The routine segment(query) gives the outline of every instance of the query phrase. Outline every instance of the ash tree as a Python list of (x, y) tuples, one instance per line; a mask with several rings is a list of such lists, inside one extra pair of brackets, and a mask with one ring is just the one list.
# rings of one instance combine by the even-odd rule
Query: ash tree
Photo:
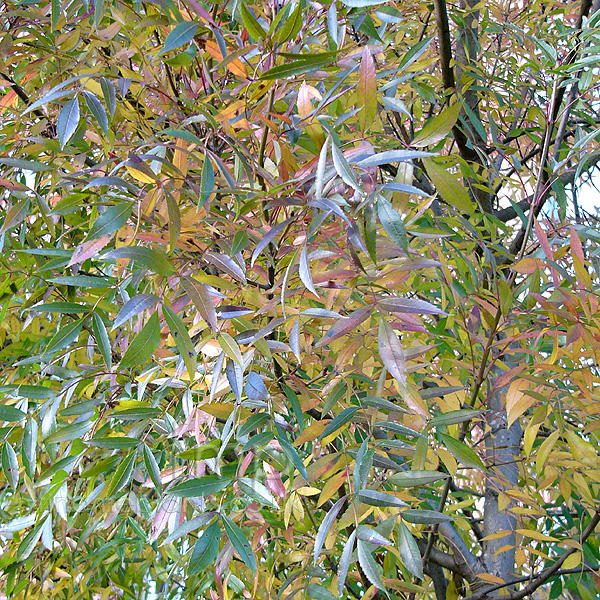
[(0, 465), (0, 591), (6, 598), (153, 598), (384, 599), (595, 598), (598, 581), (600, 354), (599, 265), (600, 233), (591, 200), (597, 163), (599, 2), (389, 2), (354, 0), (328, 2), (83, 0), (6, 0), (0, 10)]

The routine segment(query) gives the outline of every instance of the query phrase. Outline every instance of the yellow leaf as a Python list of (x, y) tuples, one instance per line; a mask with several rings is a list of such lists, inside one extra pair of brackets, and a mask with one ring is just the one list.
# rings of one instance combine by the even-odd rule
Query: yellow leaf
[(505, 583), (505, 580), (501, 578), (488, 573), (479, 573), (481, 574), (477, 574), (477, 578), (485, 581), (489, 583), (494, 583), (501, 584)]
[(507, 415), (507, 427), (509, 427), (536, 402), (536, 399), (526, 394), (529, 384), (527, 380), (523, 379), (517, 379), (511, 383), (506, 394), (505, 404)]
[(452, 129), (458, 119), (463, 103), (459, 102), (444, 109), (440, 114), (428, 121), (420, 132), (416, 136), (411, 145), (416, 148), (420, 148), (429, 145), (433, 145), (445, 138)]
[(544, 534), (536, 530), (522, 529), (517, 529), (516, 532), (526, 537), (541, 541), (548, 541), (552, 542), (559, 541), (555, 537)]
[(323, 489), (317, 503), (317, 506), (322, 506), (326, 501), (330, 499), (333, 495), (345, 482), (347, 478), (347, 470), (342, 470), (336, 475), (330, 478), (323, 487)]
[(544, 467), (546, 463), (547, 459), (559, 436), (560, 432), (557, 430), (552, 433), (542, 444), (539, 449), (537, 453), (536, 462), (536, 471), (539, 476)]
[(444, 202), (462, 212), (469, 214), (473, 214), (474, 208), (468, 192), (459, 179), (458, 174), (450, 172), (443, 166), (431, 158), (424, 158), (422, 160), (426, 170), (435, 188), (438, 192)]
[(489, 534), (482, 538), (482, 540), (492, 540), (499, 539), (503, 538), (512, 533), (512, 531), (510, 530), (499, 530), (499, 531)]
[(359, 112), (359, 122), (362, 132), (366, 133), (376, 117), (377, 111), (377, 100), (376, 77), (375, 66), (371, 52), (367, 44), (365, 45), (363, 51), (358, 75), (359, 79), (357, 88)]
[(301, 495), (306, 496), (311, 496), (316, 495), (321, 493), (321, 490), (319, 489), (307, 486), (304, 486), (297, 489), (296, 492)]
[(581, 552), (575, 552), (566, 558), (562, 566), (563, 569), (570, 569), (578, 567), (581, 562), (582, 557)]

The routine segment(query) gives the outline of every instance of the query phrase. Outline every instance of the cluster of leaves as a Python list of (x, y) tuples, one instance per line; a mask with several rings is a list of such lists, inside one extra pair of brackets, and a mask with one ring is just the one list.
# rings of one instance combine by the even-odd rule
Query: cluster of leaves
[[(1, 173), (0, 338), (0, 534), (2, 590), (8, 597), (143, 597), (149, 590), (168, 598), (404, 597), (463, 597), (551, 580), (550, 598), (570, 589), (592, 598), (599, 540), (594, 533), (600, 477), (596, 444), (600, 346), (598, 232), (591, 225), (567, 222), (568, 188), (594, 166), (597, 15), (574, 27), (562, 4), (515, 13), (501, 4), (485, 9), (478, 31), (479, 58), (462, 60), (456, 89), (446, 85), (443, 44), (427, 4), (345, 0), (341, 3), (156, 2), (5, 2), (0, 47), (0, 163)], [(559, 94), (574, 79), (578, 87), (551, 162), (548, 121)], [(524, 430), (513, 450), (489, 443), (498, 411), (508, 428)], [(469, 46), (476, 6), (453, 13), (460, 48)], [(491, 563), (499, 553), (512, 556), (510, 571), (500, 573)], [(493, 507), (510, 516), (505, 528), (489, 517)], [(547, 216), (539, 211), (551, 193), (556, 203)]]

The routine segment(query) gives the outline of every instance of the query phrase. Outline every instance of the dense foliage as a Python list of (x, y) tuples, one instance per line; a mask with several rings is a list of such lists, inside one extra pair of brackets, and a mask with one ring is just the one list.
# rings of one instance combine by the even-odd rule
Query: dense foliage
[(599, 14), (590, 2), (426, 2), (235, 0), (231, 2), (112, 0), (6, 0), (0, 10), (0, 214), (0, 592), (11, 598), (384, 598), (595, 598), (598, 579), (600, 462), (598, 451), (600, 324), (600, 230), (578, 201), (582, 181), (589, 180), (597, 162)]

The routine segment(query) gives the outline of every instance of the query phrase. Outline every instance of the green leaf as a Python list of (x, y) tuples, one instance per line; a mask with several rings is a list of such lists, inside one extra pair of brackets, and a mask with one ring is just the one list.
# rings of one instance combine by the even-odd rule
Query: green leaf
[(29, 197), (22, 200), (16, 203), (8, 210), (2, 226), (0, 229), (0, 235), (18, 225), (25, 220), (29, 213), (30, 203)]
[(326, 428), (323, 432), (319, 437), (320, 440), (330, 435), (351, 421), (354, 416), (359, 409), (359, 407), (348, 407), (339, 414), (328, 424)]
[(412, 142), (412, 147), (421, 148), (429, 145), (433, 145), (445, 138), (457, 122), (462, 106), (462, 102), (459, 102), (446, 108), (436, 116), (428, 121)]
[(342, 4), (343, 4), (351, 8), (359, 8), (372, 6), (384, 3), (389, 0), (342, 0)]
[(381, 569), (373, 557), (368, 548), (367, 543), (361, 540), (357, 540), (357, 554), (359, 563), (362, 569), (370, 583), (378, 588), (385, 591), (385, 587), (381, 578)]
[(111, 370), (112, 366), (112, 351), (107, 331), (103, 321), (99, 314), (94, 313), (92, 321), (92, 329), (96, 343), (105, 364), (108, 370)]
[(122, 436), (108, 436), (110, 437), (93, 438), (88, 440), (84, 443), (94, 447), (113, 449), (127, 449), (137, 447), (140, 443), (140, 439)]
[(347, 540), (341, 555), (339, 563), (338, 576), (338, 596), (342, 597), (343, 592), (348, 571), (356, 537), (356, 529), (350, 535)]
[(369, 438), (365, 438), (356, 455), (353, 477), (355, 491), (363, 489), (366, 487), (373, 462), (374, 449), (368, 449), (368, 444)]
[(202, 317), (213, 332), (217, 329), (217, 316), (213, 300), (206, 286), (192, 278), (184, 277), (181, 280), (181, 285), (190, 298)]
[(363, 503), (371, 506), (384, 507), (404, 507), (408, 506), (406, 503), (391, 494), (381, 492), (374, 490), (360, 490), (357, 495), (358, 500)]
[(471, 420), (483, 414), (484, 411), (472, 409), (464, 409), (462, 410), (456, 410), (436, 415), (430, 422), (430, 426), (440, 427), (441, 426), (447, 426), (460, 423)]
[(357, 179), (355, 171), (350, 166), (342, 152), (334, 142), (331, 146), (333, 162), (336, 171), (344, 183), (356, 190), (360, 190), (360, 186)]
[(27, 475), (31, 480), (33, 480), (35, 473), (37, 461), (37, 451), (38, 429), (38, 425), (35, 419), (32, 418), (27, 421), (24, 430), (21, 447), (21, 454), (24, 468)]
[(175, 270), (164, 254), (158, 252), (143, 246), (127, 246), (112, 250), (104, 254), (102, 258), (107, 260), (123, 258), (136, 262), (151, 269), (160, 275), (167, 276), (174, 274)]
[(87, 304), (80, 304), (72, 302), (51, 302), (34, 306), (28, 309), (33, 312), (59, 313), (72, 314), (90, 313), (91, 306)]
[(288, 458), (290, 460), (307, 483), (309, 483), (308, 474), (306, 469), (296, 450), (287, 440), (283, 434), (278, 434), (277, 438), (284, 452)]
[(64, 105), (58, 117), (56, 129), (58, 138), (61, 146), (61, 149), (65, 147), (74, 134), (79, 124), (80, 114), (79, 103), (77, 97), (75, 97)]
[(231, 478), (218, 475), (208, 475), (203, 477), (191, 479), (179, 484), (168, 490), (168, 493), (177, 496), (186, 498), (191, 497), (201, 497), (215, 494), (227, 487), (232, 482)]
[(59, 443), (67, 441), (71, 441), (75, 439), (79, 439), (85, 435), (92, 428), (93, 424), (88, 418), (86, 420), (68, 425), (59, 429), (44, 439), (45, 443), (50, 444)]
[(194, 381), (196, 370), (196, 352), (193, 344), (187, 330), (179, 317), (172, 309), (163, 304), (163, 314), (168, 325), (172, 336), (174, 339), (178, 350), (186, 366), (190, 377), (190, 381)]
[(438, 436), (440, 440), (446, 447), (458, 462), (462, 463), (466, 467), (479, 469), (484, 471), (485, 467), (481, 460), (474, 450), (465, 443), (458, 440), (448, 435), (438, 432)]
[(238, 486), (245, 494), (254, 500), (262, 504), (269, 506), (277, 511), (279, 507), (272, 493), (260, 482), (246, 477), (238, 478)]
[(453, 518), (440, 512), (432, 510), (408, 509), (401, 512), (401, 514), (403, 519), (411, 523), (418, 524), (438, 524), (452, 521)]
[(377, 201), (377, 210), (379, 219), (384, 229), (391, 239), (406, 252), (408, 251), (408, 241), (406, 232), (402, 218), (398, 212), (393, 208), (391, 203), (387, 199), (382, 196), (378, 196)]
[(239, 5), (240, 11), (244, 26), (247, 30), (250, 35), (256, 40), (262, 39), (266, 38), (267, 34), (256, 18), (246, 6), (244, 1)]
[(280, 30), (278, 38), (279, 43), (282, 44), (296, 37), (300, 30), (303, 22), (302, 15), (302, 1), (298, 0), (296, 7), (292, 14), (285, 20)]
[(19, 409), (10, 405), (0, 404), (0, 421), (5, 421), (10, 422), (19, 421), (25, 418), (27, 414)]
[(208, 155), (205, 155), (201, 174), (200, 193), (198, 204), (198, 208), (203, 206), (215, 189), (215, 175), (211, 160)]
[(68, 276), (56, 277), (48, 280), (49, 282), (58, 284), (84, 288), (108, 288), (116, 283), (116, 278), (98, 276), (98, 277), (83, 275), (75, 275), (73, 276)]
[(224, 515), (221, 515), (221, 519), (226, 533), (232, 545), (237, 552), (241, 559), (250, 569), (256, 575), (257, 567), (257, 560), (248, 541), (239, 527), (228, 517)]
[(160, 342), (160, 335), (159, 320), (157, 312), (154, 312), (146, 324), (129, 345), (119, 364), (120, 369), (140, 366), (146, 363), (152, 357)]
[(321, 522), (315, 540), (313, 552), (313, 564), (316, 565), (318, 560), (319, 555), (324, 545), (326, 539), (331, 529), (336, 518), (346, 503), (347, 497), (343, 496), (342, 498), (338, 499), (334, 505), (329, 510)]
[(337, 600), (336, 596), (335, 596), (326, 588), (322, 585), (317, 583), (311, 583), (306, 586), (306, 593), (307, 597), (316, 600)]
[(109, 483), (106, 490), (106, 497), (108, 498), (123, 489), (127, 485), (128, 485), (132, 477), (134, 465), (134, 461), (136, 456), (136, 451), (132, 451), (125, 459), (121, 461)]
[(187, 450), (178, 453), (177, 456), (185, 460), (192, 460), (197, 461), (215, 457), (219, 455), (219, 452), (222, 445), (222, 440), (218, 439), (214, 439), (198, 447), (191, 448)]
[(158, 417), (161, 413), (160, 409), (148, 407), (140, 407), (138, 408), (132, 408), (114, 412), (110, 416), (111, 419), (117, 419), (129, 421), (140, 420), (144, 420)]
[(474, 208), (468, 192), (455, 173), (451, 173), (445, 168), (431, 159), (423, 158), (423, 165), (435, 188), (444, 202), (460, 211), (469, 215), (473, 214)]
[(131, 214), (133, 206), (133, 202), (122, 202), (109, 208), (98, 217), (94, 222), (85, 240), (91, 240), (103, 237), (111, 234), (125, 225)]
[(198, 24), (189, 21), (185, 21), (175, 26), (173, 30), (170, 32), (165, 40), (163, 47), (157, 55), (160, 56), (175, 49), (188, 44), (192, 41), (198, 29)]
[(374, 306), (368, 305), (354, 311), (347, 317), (338, 320), (315, 345), (315, 349), (326, 345), (355, 329), (364, 321), (369, 317)]
[(400, 522), (398, 525), (398, 547), (403, 563), (412, 575), (420, 579), (423, 579), (423, 563), (421, 555), (417, 545), (416, 541), (404, 523)]
[(17, 556), (17, 560), (22, 561), (26, 560), (31, 554), (37, 543), (41, 537), (43, 528), (48, 520), (52, 518), (49, 514), (45, 519), (41, 520), (23, 539), (19, 545), (16, 555)]
[(113, 117), (116, 109), (116, 92), (113, 84), (105, 77), (100, 77), (100, 83), (104, 99), (110, 114), (111, 118)]
[(104, 133), (108, 136), (109, 128), (108, 118), (105, 109), (97, 97), (91, 91), (84, 90), (83, 92), (88, 108), (94, 117)]
[(221, 531), (218, 522), (213, 522), (202, 534), (195, 545), (188, 565), (187, 571), (188, 575), (193, 575), (204, 572), (215, 560), (218, 554), (221, 536)]
[(243, 364), (243, 360), (241, 352), (239, 346), (233, 337), (227, 333), (223, 331), (217, 338), (222, 349), (228, 357), (236, 363), (241, 367)]
[(10, 443), (6, 441), (3, 446), (1, 456), (2, 467), (6, 480), (14, 491), (16, 491), (19, 483), (19, 468), (17, 456), (13, 448)]
[(261, 75), (259, 79), (266, 80), (284, 79), (292, 76), (301, 75), (326, 67), (331, 64), (333, 58), (329, 56), (310, 61), (306, 60), (301, 60), (289, 61), (284, 64), (276, 66), (268, 70)]
[(162, 481), (159, 467), (155, 457), (150, 449), (144, 443), (143, 448), (143, 458), (147, 473), (151, 480), (154, 484), (156, 490), (160, 493), (162, 490)]
[(380, 356), (389, 373), (393, 376), (401, 387), (405, 386), (407, 382), (407, 373), (404, 352), (398, 336), (391, 326), (387, 322), (382, 316), (379, 321), (378, 342), (378, 348)]
[(394, 474), (388, 477), (387, 481), (399, 487), (415, 487), (429, 484), (442, 479), (447, 479), (450, 475), (437, 471), (432, 471), (416, 470), (414, 471), (408, 471)]
[(59, 329), (50, 340), (45, 350), (45, 355), (47, 355), (61, 350), (67, 347), (77, 339), (83, 325), (84, 319), (80, 319), (71, 323), (68, 325)]

